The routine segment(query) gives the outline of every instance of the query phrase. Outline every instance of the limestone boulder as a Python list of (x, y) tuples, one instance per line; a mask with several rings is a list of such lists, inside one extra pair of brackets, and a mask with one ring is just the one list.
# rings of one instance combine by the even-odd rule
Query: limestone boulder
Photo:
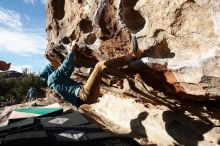
[(78, 51), (78, 59), (83, 60), (81, 65), (91, 67), (98, 61), (120, 56), (127, 54), (132, 50), (130, 46), (131, 40), (131, 36), (134, 35), (138, 38), (139, 47), (144, 50), (143, 58), (134, 62), (133, 61), (129, 68), (139, 72), (146, 78), (156, 78), (155, 83), (160, 84), (163, 89), (170, 93), (174, 93), (194, 100), (220, 100), (220, 0), (214, 0), (145, 0), (48, 0), (46, 13), (47, 17), (46, 29), (48, 36), (48, 47), (51, 43), (58, 44), (62, 43), (66, 44), (75, 39), (80, 47)]
[[(124, 136), (132, 136), (138, 139), (139, 143), (141, 138), (147, 139), (148, 143), (143, 145), (151, 145), (149, 143), (154, 144), (160, 146), (172, 146), (177, 145), (196, 146), (215, 146), (219, 145), (219, 137), (220, 139), (219, 130), (220, 130), (218, 116), (214, 118), (208, 114), (211, 111), (201, 107), (198, 105), (195, 107), (186, 107), (178, 105), (178, 103), (170, 105), (177, 111), (173, 111), (169, 106), (166, 106), (170, 104), (161, 104), (159, 105), (148, 103), (144, 106), (143, 103), (138, 102), (133, 98), (123, 98), (109, 94), (105, 94), (101, 99), (100, 97), (100, 102), (93, 104), (83, 108), (90, 116), (97, 120), (104, 125), (114, 133), (118, 133)], [(207, 121), (211, 120), (213, 123), (213, 125), (208, 124)], [(98, 116), (101, 119), (97, 119)], [(198, 113), (196, 112), (201, 111)]]

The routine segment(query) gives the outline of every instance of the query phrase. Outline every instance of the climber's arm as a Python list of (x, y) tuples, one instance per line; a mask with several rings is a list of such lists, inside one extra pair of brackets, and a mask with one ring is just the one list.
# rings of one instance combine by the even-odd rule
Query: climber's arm
[(69, 78), (72, 73), (74, 70), (75, 65), (74, 60), (75, 56), (74, 58), (74, 50), (75, 44), (73, 47), (72, 43), (68, 49), (67, 47), (68, 51), (68, 54), (63, 62), (58, 68), (58, 69), (53, 72), (50, 76), (50, 79), (48, 80), (54, 81), (58, 79), (67, 78)]

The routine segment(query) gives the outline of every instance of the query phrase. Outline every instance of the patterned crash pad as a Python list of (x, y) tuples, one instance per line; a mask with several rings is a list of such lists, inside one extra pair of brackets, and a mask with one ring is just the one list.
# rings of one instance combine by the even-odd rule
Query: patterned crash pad
[(54, 104), (48, 106), (42, 107), (31, 108), (17, 109), (13, 111), (12, 112), (9, 117), (9, 120), (15, 120), (27, 118), (34, 117), (36, 117), (48, 115), (58, 112), (62, 112), (62, 109), (58, 103)]

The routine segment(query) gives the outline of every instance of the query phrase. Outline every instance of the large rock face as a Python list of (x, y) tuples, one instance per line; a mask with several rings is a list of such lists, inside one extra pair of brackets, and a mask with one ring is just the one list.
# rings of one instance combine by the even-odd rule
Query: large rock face
[[(165, 104), (156, 105), (147, 103), (145, 106), (141, 103), (136, 102), (134, 98), (120, 98), (109, 94), (105, 94), (100, 100), (100, 102), (89, 106), (86, 110), (91, 115), (95, 114), (94, 118), (95, 117), (103, 117), (101, 123), (105, 125), (114, 132), (118, 132), (123, 135), (128, 135), (137, 134), (133, 137), (140, 138), (147, 138), (148, 141), (159, 146), (172, 146), (176, 145), (193, 146), (218, 146), (220, 137), (219, 132), (219, 120), (216, 119), (220, 116), (214, 117), (210, 115), (205, 115), (204, 113), (210, 112), (210, 110), (203, 109), (202, 107), (198, 106), (191, 108), (178, 106), (178, 103), (173, 103), (173, 107), (176, 109), (183, 110), (184, 114), (179, 111), (177, 112), (170, 109), (173, 109)], [(211, 120), (215, 126), (208, 124), (200, 119), (203, 112), (203, 119)], [(108, 122), (113, 123), (118, 126), (113, 126)], [(196, 116), (195, 112), (200, 111)]]
[(220, 0), (171, 0), (105, 0), (48, 0), (47, 9), (47, 19), (46, 30), (48, 34), (48, 39), (49, 43), (67, 43), (71, 40), (77, 40), (80, 44), (80, 54), (81, 58), (86, 59), (85, 64), (92, 67), (91, 61), (97, 61), (111, 58), (127, 54), (131, 49), (129, 49), (131, 33), (136, 35), (138, 39), (139, 47), (144, 50), (144, 56), (142, 59), (132, 63), (131, 67), (142, 72), (143, 77), (149, 75), (155, 78), (157, 82), (161, 82), (164, 89), (170, 92), (177, 93), (182, 96), (197, 100), (213, 100), (220, 99), (220, 10)]
[[(76, 40), (80, 48), (76, 51), (77, 59), (77, 67), (82, 66), (85, 68), (77, 68), (73, 78), (81, 82), (85, 82), (85, 76), (88, 75), (88, 68), (93, 66), (98, 61), (128, 54), (131, 50), (130, 44), (132, 35), (137, 35), (139, 47), (144, 50), (143, 58), (133, 62), (126, 68), (108, 73), (110, 79), (109, 83), (117, 83), (118, 78), (123, 80), (123, 88), (117, 89), (109, 86), (101, 85), (101, 91), (102, 97), (97, 104), (80, 106), (88, 115), (101, 123), (108, 129), (115, 133), (134, 137), (147, 139), (148, 142), (158, 145), (220, 145), (219, 126), (220, 118), (218, 102), (196, 102), (184, 98), (189, 98), (195, 100), (220, 100), (220, 0), (48, 0), (47, 9), (47, 19), (46, 30), (48, 34), (48, 50), (51, 43), (58, 44), (62, 43), (67, 44), (72, 40)], [(66, 50), (57, 50), (61, 52), (66, 53)], [(162, 91), (157, 91), (156, 87)], [(165, 93), (175, 93), (173, 94), (163, 94)]]

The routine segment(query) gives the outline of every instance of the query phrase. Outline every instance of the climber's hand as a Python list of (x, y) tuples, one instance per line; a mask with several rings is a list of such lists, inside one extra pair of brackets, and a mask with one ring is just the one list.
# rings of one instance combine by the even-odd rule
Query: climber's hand
[(76, 47), (76, 40), (72, 41), (67, 47), (67, 49), (68, 53), (74, 51)]

